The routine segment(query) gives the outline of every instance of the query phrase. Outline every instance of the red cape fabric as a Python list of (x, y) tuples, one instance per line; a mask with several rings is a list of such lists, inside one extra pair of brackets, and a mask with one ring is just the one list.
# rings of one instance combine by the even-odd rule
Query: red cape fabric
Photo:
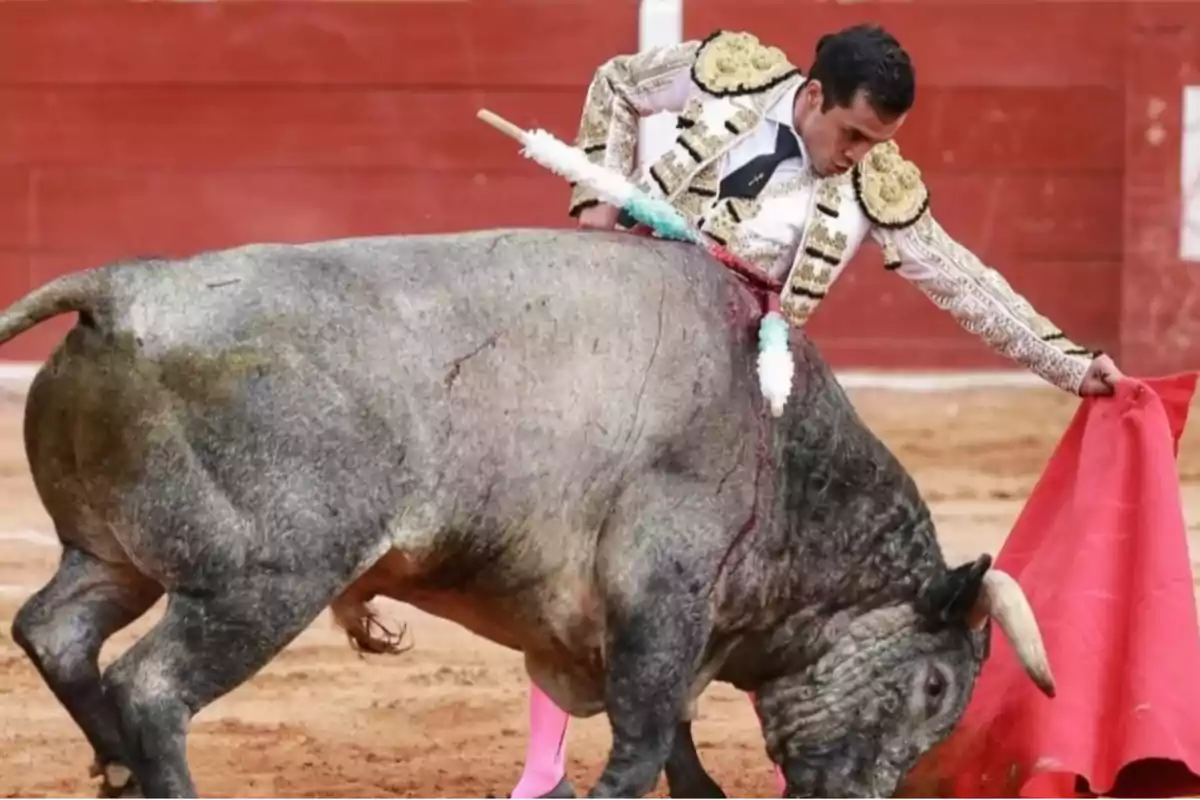
[(1002, 632), (993, 627), (992, 649), (961, 725), (935, 756), (933, 773), (913, 787), (916, 794), (961, 797), (1200, 796), (1200, 637), (1176, 459), (1198, 375), (1185, 374), (1164, 378), (1123, 381), (1112, 398), (1085, 398), (996, 559), (995, 567), (1009, 572), (1021, 585), (1039, 621), (1056, 684), (1057, 697), (1046, 698), (1023, 672)]

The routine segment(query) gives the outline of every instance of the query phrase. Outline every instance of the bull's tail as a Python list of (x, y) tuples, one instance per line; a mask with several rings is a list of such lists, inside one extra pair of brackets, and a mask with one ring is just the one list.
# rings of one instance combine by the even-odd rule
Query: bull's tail
[(87, 270), (66, 275), (53, 280), (34, 290), (0, 313), (0, 345), (22, 333), (43, 321), (64, 313), (77, 312), (88, 318), (94, 316), (107, 294), (107, 276), (102, 270)]

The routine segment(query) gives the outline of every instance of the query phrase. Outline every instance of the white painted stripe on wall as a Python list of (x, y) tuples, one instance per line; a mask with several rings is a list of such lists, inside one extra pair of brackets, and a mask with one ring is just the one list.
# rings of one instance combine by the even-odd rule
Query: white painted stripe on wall
[[(678, 44), (683, 40), (683, 25), (684, 0), (641, 0), (639, 8), (639, 51), (654, 47)], [(673, 141), (676, 119), (676, 114), (664, 112), (639, 120), (638, 166), (644, 169), (648, 163), (666, 151)]]
[(1180, 258), (1187, 261), (1200, 262), (1200, 85), (1184, 86), (1182, 103), (1181, 174)]

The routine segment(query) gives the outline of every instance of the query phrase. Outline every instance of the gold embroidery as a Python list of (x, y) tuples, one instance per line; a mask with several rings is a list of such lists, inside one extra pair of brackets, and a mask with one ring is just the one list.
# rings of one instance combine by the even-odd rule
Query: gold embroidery
[(719, 152), (722, 146), (729, 138), (729, 134), (714, 133), (709, 131), (707, 124), (703, 121), (699, 121), (695, 125), (683, 130), (676, 139), (697, 164), (705, 163)]
[(790, 325), (798, 328), (804, 326), (811, 315), (812, 311), (816, 308), (817, 302), (785, 291), (780, 303), (780, 309), (781, 313)]
[(894, 270), (899, 268), (902, 264), (900, 254), (898, 249), (893, 241), (889, 239), (884, 243), (882, 249), (885, 269)]
[(780, 48), (763, 45), (755, 35), (744, 32), (716, 31), (701, 42), (692, 71), (693, 80), (705, 91), (717, 97), (761, 92), (799, 73)]
[(843, 254), (848, 244), (846, 234), (839, 232), (831, 234), (823, 219), (818, 219), (813, 225), (806, 247), (813, 248), (821, 252), (814, 257), (823, 257), (831, 263), (840, 263)]
[(656, 182), (650, 178), (649, 173), (640, 175), (633, 180), (634, 185), (643, 192), (652, 197), (661, 197), (662, 193)]
[(711, 213), (704, 218), (701, 230), (723, 247), (728, 247), (733, 236), (736, 224), (732, 218), (727, 203), (721, 202), (715, 207)]
[(784, 290), (781, 299), (781, 310), (786, 318), (795, 326), (803, 326), (811, 314), (825, 296), (832, 274), (832, 268), (816, 258), (806, 254), (801, 254), (799, 261), (793, 268), (793, 274)]
[(769, 183), (759, 195), (762, 199), (784, 197), (797, 192), (814, 181), (814, 176), (808, 170), (804, 170), (787, 178)]
[(934, 276), (913, 281), (939, 307), (947, 311), (962, 327), (978, 336), (993, 349), (1024, 366), (1059, 388), (1077, 393), (1094, 353), (1068, 339), (1048, 319), (1037, 313), (1026, 299), (1016, 293), (1000, 273), (986, 266), (971, 252), (951, 238), (931, 216), (926, 213), (916, 225), (895, 234), (895, 244), (914, 260), (935, 270)]
[(833, 277), (833, 266), (806, 252), (801, 252), (781, 297), (781, 309), (792, 324), (802, 326), (826, 294)]
[(766, 103), (761, 100), (753, 107), (740, 107), (725, 124), (725, 128), (734, 135), (740, 135), (749, 131), (758, 123)]
[(716, 162), (707, 165), (696, 174), (686, 188), (675, 197), (674, 204), (689, 220), (693, 220), (704, 214), (710, 203), (715, 199), (718, 189), (718, 170)]
[(581, 149), (591, 152), (604, 149), (607, 145), (610, 122), (608, 112), (614, 100), (611, 84), (606, 80), (601, 80), (594, 83), (589, 89), (582, 112), (576, 144)]
[[(649, 171), (662, 191), (677, 207), (690, 209), (694, 215), (717, 195), (719, 183), (716, 161), (743, 134), (735, 132), (736, 128), (728, 123), (713, 132), (705, 121), (701, 120), (681, 131), (676, 140), (676, 144), (652, 164)], [(745, 125), (747, 132), (758, 119), (759, 112), (754, 109), (739, 108), (729, 119)], [(694, 189), (697, 197), (687, 197), (685, 189)]]
[(719, 191), (719, 173), (717, 161), (713, 160), (693, 177), (687, 191), (701, 196), (706, 202), (715, 199)]
[(929, 206), (929, 195), (918, 168), (900, 155), (898, 146), (891, 140), (874, 146), (853, 169), (855, 195), (862, 209), (871, 222), (883, 228), (900, 228), (913, 224)]
[(761, 199), (727, 198), (718, 202), (714, 210), (704, 221), (702, 230), (724, 246), (733, 248), (738, 230), (744, 222), (758, 215), (762, 204)]
[(650, 168), (649, 172), (657, 187), (668, 198), (673, 197), (684, 184), (695, 165), (682, 163), (680, 158), (675, 150), (669, 150)]
[(674, 207), (684, 215), (689, 221), (693, 221), (704, 214), (711, 199), (707, 197), (702, 196), (686, 191), (678, 195), (673, 203)]
[(761, 197), (749, 198), (736, 197), (729, 199), (727, 205), (736, 218), (739, 225), (744, 222), (755, 217), (760, 213), (762, 205)]
[(793, 292), (801, 293), (812, 298), (822, 298), (826, 295), (827, 282), (832, 273), (831, 266), (818, 257), (808, 254), (801, 256), (799, 267), (789, 284)]
[(744, 228), (739, 228), (734, 240), (730, 245), (729, 249), (744, 260), (771, 277), (777, 277), (779, 263), (789, 255), (789, 249), (784, 245), (775, 241), (749, 237), (744, 232)]
[(844, 178), (823, 179), (814, 191), (810, 209), (810, 223), (797, 253), (789, 276), (780, 298), (781, 310), (792, 325), (803, 326), (825, 295), (834, 279), (849, 246), (848, 236), (844, 232), (831, 230), (828, 222), (839, 215), (842, 196), (839, 190)]
[(833, 217), (837, 217), (839, 213), (838, 209), (841, 202), (841, 196), (839, 192), (837, 184), (833, 181), (825, 180), (821, 184), (817, 191), (816, 205), (818, 210), (827, 215)]
[(806, 240), (803, 244), (798, 267), (789, 282), (788, 289), (790, 293), (792, 316), (802, 324), (825, 296), (834, 276), (834, 269), (840, 265), (848, 243), (846, 235), (840, 232), (832, 233), (823, 219), (818, 218), (813, 223)]
[(697, 97), (693, 97), (687, 101), (683, 110), (679, 114), (677, 118), (677, 127), (681, 129), (691, 127), (700, 121), (703, 104), (701, 98)]

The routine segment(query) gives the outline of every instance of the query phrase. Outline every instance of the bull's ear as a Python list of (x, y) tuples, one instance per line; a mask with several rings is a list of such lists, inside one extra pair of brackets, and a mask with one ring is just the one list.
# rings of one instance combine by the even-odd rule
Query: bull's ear
[(923, 611), (932, 619), (943, 624), (965, 622), (975, 606), (981, 590), (983, 578), (992, 565), (992, 556), (984, 554), (974, 561), (960, 566), (946, 572), (930, 581), (922, 593), (920, 600)]

